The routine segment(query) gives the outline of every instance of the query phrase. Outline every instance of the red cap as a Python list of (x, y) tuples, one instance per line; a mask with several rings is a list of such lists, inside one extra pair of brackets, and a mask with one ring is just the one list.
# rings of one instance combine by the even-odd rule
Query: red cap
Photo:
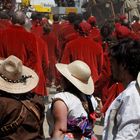
[(85, 22), (81, 22), (79, 25), (79, 26), (82, 30), (83, 32), (88, 34), (90, 32), (91, 26), (89, 23)]
[(130, 29), (125, 26), (121, 25), (123, 26), (119, 26), (117, 27), (115, 32), (116, 32), (117, 37), (121, 38), (130, 37), (131, 31)]
[(96, 17), (94, 16), (90, 16), (87, 21), (89, 24), (94, 23), (98, 22), (96, 21)]

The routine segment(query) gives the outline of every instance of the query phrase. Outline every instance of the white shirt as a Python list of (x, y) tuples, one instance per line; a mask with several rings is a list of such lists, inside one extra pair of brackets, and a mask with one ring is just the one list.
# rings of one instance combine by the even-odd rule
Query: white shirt
[[(54, 99), (58, 98), (64, 101), (68, 109), (68, 118), (72, 116), (74, 116), (76, 118), (81, 116), (85, 116), (87, 117), (88, 115), (84, 108), (83, 107), (83, 106), (79, 98), (73, 94), (69, 92), (61, 92), (57, 94), (52, 98)], [(53, 129), (54, 121), (52, 116), (51, 111), (50, 109), (52, 104), (50, 104), (47, 112), (47, 118), (49, 125), (49, 131), (50, 135)], [(93, 96), (91, 96), (91, 100), (94, 110), (95, 110), (97, 106), (97, 102)]]
[(127, 87), (112, 103), (108, 109), (106, 113), (104, 126), (103, 139), (101, 140), (140, 140), (140, 95), (135, 85), (137, 83), (134, 81), (132, 81)]

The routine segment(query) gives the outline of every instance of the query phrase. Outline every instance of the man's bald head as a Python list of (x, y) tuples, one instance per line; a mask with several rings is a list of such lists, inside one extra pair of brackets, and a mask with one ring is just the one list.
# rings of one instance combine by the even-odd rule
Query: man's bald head
[(15, 12), (12, 16), (12, 22), (13, 24), (17, 24), (24, 25), (25, 23), (25, 14), (23, 12), (19, 11)]

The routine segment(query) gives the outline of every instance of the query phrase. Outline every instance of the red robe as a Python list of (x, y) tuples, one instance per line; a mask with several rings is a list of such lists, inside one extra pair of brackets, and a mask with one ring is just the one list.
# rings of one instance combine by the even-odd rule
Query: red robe
[(36, 65), (37, 59), (36, 57), (37, 55), (36, 40), (34, 35), (30, 33), (29, 33), (21, 26), (15, 25), (11, 25), (11, 26), (3, 31), (1, 35), (0, 44), (0, 57), (2, 57), (6, 58), (10, 55), (14, 55), (21, 59), (22, 60), (24, 65), (33, 69), (34, 69), (35, 65)]
[(66, 64), (70, 63), (75, 60), (81, 60), (87, 63), (89, 66), (91, 70), (92, 75), (94, 82), (98, 80), (102, 67), (103, 59), (103, 52), (102, 48), (99, 44), (87, 37), (84, 37), (80, 36), (80, 37), (67, 43), (65, 48), (64, 51), (61, 62)]
[(54, 22), (52, 25), (52, 30), (55, 34), (58, 38), (59, 37), (60, 27), (60, 23), (58, 22)]
[(35, 68), (35, 70), (39, 77), (39, 82), (37, 86), (34, 90), (34, 92), (40, 95), (47, 95), (46, 85), (47, 83), (47, 72), (49, 63), (48, 58), (48, 47), (47, 45), (42, 38), (36, 35), (37, 51), (37, 62)]
[(94, 27), (90, 30), (89, 34), (89, 38), (90, 36), (92, 40), (93, 39), (95, 41), (96, 41), (102, 45), (102, 39), (99, 28), (95, 27)]
[(41, 36), (43, 33), (43, 28), (41, 24), (39, 23), (36, 22), (38, 21), (33, 21), (32, 23), (32, 27), (31, 32), (37, 34), (35, 35)]
[(43, 40), (47, 43), (48, 47), (48, 50), (49, 54), (48, 52), (49, 67), (48, 74), (49, 84), (52, 85), (50, 84), (54, 81), (55, 83), (56, 77), (56, 71), (55, 64), (59, 61), (61, 53), (61, 51), (58, 38), (56, 36), (53, 32), (48, 33), (50, 34), (43, 34), (42, 39), (43, 37)]
[(131, 26), (134, 32), (136, 32), (140, 31), (140, 23), (138, 22), (136, 22), (131, 25)]
[(68, 22), (65, 22), (61, 24), (60, 25), (60, 32), (59, 36), (60, 44), (62, 48), (62, 54), (64, 49), (64, 48), (66, 44), (69, 40), (68, 39), (70, 34), (72, 34), (76, 32), (73, 25), (67, 21)]
[(9, 27), (11, 24), (10, 20), (4, 19), (0, 19), (0, 30), (3, 30)]

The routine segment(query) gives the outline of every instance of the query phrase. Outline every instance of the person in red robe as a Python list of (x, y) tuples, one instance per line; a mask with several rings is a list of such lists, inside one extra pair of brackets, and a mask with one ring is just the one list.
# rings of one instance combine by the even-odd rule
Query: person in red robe
[(51, 26), (49, 24), (45, 24), (43, 27), (44, 32), (42, 36), (42, 38), (46, 43), (48, 47), (48, 53), (49, 51), (48, 56), (49, 63), (48, 78), (48, 86), (57, 85), (56, 76), (57, 75), (56, 72), (55, 64), (60, 61), (61, 50), (58, 38), (57, 37), (54, 32), (51, 31)]
[(74, 13), (69, 13), (68, 15), (68, 19), (64, 22), (61, 24), (60, 25), (60, 31), (59, 36), (60, 44), (62, 48), (62, 54), (63, 52), (63, 51), (67, 42), (69, 42), (70, 39), (72, 35), (75, 35), (72, 33), (76, 33), (75, 29), (74, 28), (74, 22), (76, 19), (76, 14)]
[[(36, 34), (34, 34), (36, 38), (37, 52), (37, 62), (35, 66), (35, 70), (39, 77), (39, 81), (37, 86), (34, 90), (34, 92), (39, 94), (40, 95), (47, 96), (48, 94), (46, 88), (47, 83), (47, 79), (48, 75), (47, 76), (48, 71), (47, 73), (49, 63), (48, 58), (48, 47), (47, 45), (41, 37)], [(31, 32), (31, 29), (32, 25), (29, 19), (26, 18), (25, 25), (24, 24), (25, 29), (29, 32)]]
[(59, 15), (55, 14), (54, 13), (53, 18), (52, 31), (52, 33), (53, 31), (58, 38), (59, 36), (60, 28)]
[(89, 36), (95, 41), (96, 41), (102, 45), (102, 40), (100, 32), (100, 30), (97, 26), (96, 23), (97, 25), (96, 17), (92, 16), (90, 16), (87, 21), (91, 26), (92, 27), (89, 33)]
[(39, 36), (41, 36), (43, 33), (42, 21), (42, 17), (40, 13), (34, 12), (33, 12), (31, 16), (32, 22), (32, 33), (34, 33), (38, 35)]
[(91, 28), (90, 24), (89, 24), (86, 22), (81, 22), (78, 27), (77, 27), (80, 34), (78, 38), (71, 41), (66, 44), (63, 55), (61, 61), (62, 63), (66, 63), (67, 64), (75, 60), (81, 60), (88, 64), (91, 70), (91, 74), (94, 81), (95, 83), (98, 79), (102, 68), (103, 58), (103, 50), (100, 44), (92, 40), (88, 37), (88, 34)]

